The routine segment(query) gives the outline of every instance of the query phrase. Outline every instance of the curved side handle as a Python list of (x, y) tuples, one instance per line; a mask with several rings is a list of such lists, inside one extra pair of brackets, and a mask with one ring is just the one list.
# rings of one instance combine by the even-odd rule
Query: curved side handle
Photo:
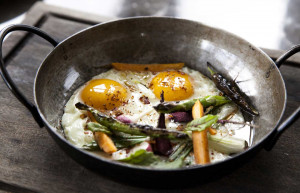
[(275, 62), (275, 63), (278, 68), (290, 57), (299, 52), (300, 52), (300, 45), (297, 45), (293, 47), (285, 53), (278, 58)]
[[(298, 107), (282, 124), (278, 126), (274, 134), (271, 138), (266, 144), (264, 148), (268, 151), (270, 151), (274, 146), (279, 138), (283, 132), (291, 126), (295, 121), (299, 119), (300, 115), (300, 107)], [(277, 67), (280, 67), (288, 58), (297, 53), (300, 52), (300, 45), (296, 45), (296, 46), (292, 48), (285, 53), (276, 60), (275, 63)]]
[(298, 107), (282, 124), (277, 128), (275, 133), (272, 137), (267, 143), (264, 148), (268, 151), (270, 151), (274, 146), (283, 132), (295, 122), (300, 116), (300, 107)]
[(29, 101), (22, 93), (17, 87), (9, 75), (4, 64), (4, 62), (2, 54), (2, 46), (4, 39), (8, 33), (15, 31), (25, 31), (33, 33), (43, 38), (48, 41), (49, 41), (55, 48), (58, 44), (59, 43), (50, 36), (44, 32), (39, 29), (35, 27), (24, 25), (10, 25), (12, 26), (5, 27), (0, 33), (0, 61), (1, 75), (5, 83), (10, 90), (21, 103), (29, 110), (40, 127), (41, 127), (45, 126), (37, 110), (36, 106)]

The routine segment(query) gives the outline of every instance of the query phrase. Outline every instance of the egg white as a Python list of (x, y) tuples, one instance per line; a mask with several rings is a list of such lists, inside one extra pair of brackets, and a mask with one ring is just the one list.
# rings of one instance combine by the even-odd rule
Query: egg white
[[(142, 72), (120, 71), (113, 69), (91, 78), (94, 79), (110, 79), (118, 82), (123, 85), (123, 87), (127, 89), (127, 103), (111, 111), (106, 111), (107, 115), (115, 117), (116, 116), (115, 112), (121, 113), (135, 123), (151, 125), (156, 128), (159, 116), (159, 114), (152, 108), (159, 103), (160, 99), (156, 98), (152, 90), (148, 88), (151, 81), (157, 73), (149, 72)], [(84, 85), (75, 91), (65, 106), (62, 120), (62, 124), (66, 137), (70, 142), (78, 147), (82, 147), (82, 146), (92, 142), (94, 140), (93, 133), (84, 129), (89, 118), (82, 116), (85, 112), (77, 109), (74, 105), (78, 102), (83, 102), (80, 96), (81, 92), (85, 85)], [(208, 78), (199, 72), (188, 68), (189, 67), (185, 67), (180, 70), (189, 75), (194, 91), (193, 95), (182, 102), (192, 99), (202, 97), (209, 95), (218, 95), (219, 92), (214, 83)], [(223, 154), (214, 150), (210, 149), (211, 162), (214, 162), (224, 160), (228, 155)], [(181, 124), (166, 119), (166, 125), (167, 129), (175, 129)], [(145, 103), (139, 99), (146, 96), (151, 104), (143, 104)]]

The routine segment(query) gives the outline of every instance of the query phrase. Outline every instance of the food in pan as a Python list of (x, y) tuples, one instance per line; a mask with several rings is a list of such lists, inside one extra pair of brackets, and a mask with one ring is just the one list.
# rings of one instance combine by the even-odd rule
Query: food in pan
[(251, 125), (245, 121), (240, 108), (251, 114), (257, 115), (259, 113), (254, 108), (244, 101), (244, 95), (238, 96), (238, 102), (229, 95), (228, 90), (241, 93), (236, 84), (229, 88), (231, 82), (222, 77), (222, 83), (226, 83), (227, 87), (219, 84), (215, 77), (215, 73), (209, 65), (213, 81), (199, 72), (184, 66), (184, 63), (168, 64), (153, 64), (149, 65), (112, 63), (113, 68), (106, 72), (99, 74), (75, 91), (65, 106), (62, 120), (62, 124), (66, 138), (77, 147), (96, 152), (102, 151), (112, 159), (131, 164), (160, 168), (173, 168), (218, 162), (223, 160), (235, 153), (243, 151), (251, 141)]

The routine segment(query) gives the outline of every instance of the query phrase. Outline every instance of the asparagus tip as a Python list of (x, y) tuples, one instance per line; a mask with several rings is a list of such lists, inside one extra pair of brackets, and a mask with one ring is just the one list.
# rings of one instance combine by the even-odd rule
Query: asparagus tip
[(208, 62), (207, 63), (207, 67), (209, 71), (211, 74), (212, 75), (214, 75), (216, 72), (212, 70), (214, 69), (212, 65)]
[(85, 110), (89, 107), (88, 106), (80, 102), (79, 102), (75, 104), (75, 107), (81, 110)]
[(257, 116), (259, 115), (259, 113), (255, 108), (251, 107), (251, 110), (254, 115)]

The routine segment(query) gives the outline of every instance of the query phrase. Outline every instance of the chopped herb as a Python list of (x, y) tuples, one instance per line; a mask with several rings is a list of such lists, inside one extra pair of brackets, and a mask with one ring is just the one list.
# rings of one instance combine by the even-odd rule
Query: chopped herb
[(213, 124), (217, 122), (218, 118), (218, 116), (209, 114), (197, 119), (196, 119), (188, 123), (186, 129), (185, 127), (185, 131), (202, 131), (209, 127)]

